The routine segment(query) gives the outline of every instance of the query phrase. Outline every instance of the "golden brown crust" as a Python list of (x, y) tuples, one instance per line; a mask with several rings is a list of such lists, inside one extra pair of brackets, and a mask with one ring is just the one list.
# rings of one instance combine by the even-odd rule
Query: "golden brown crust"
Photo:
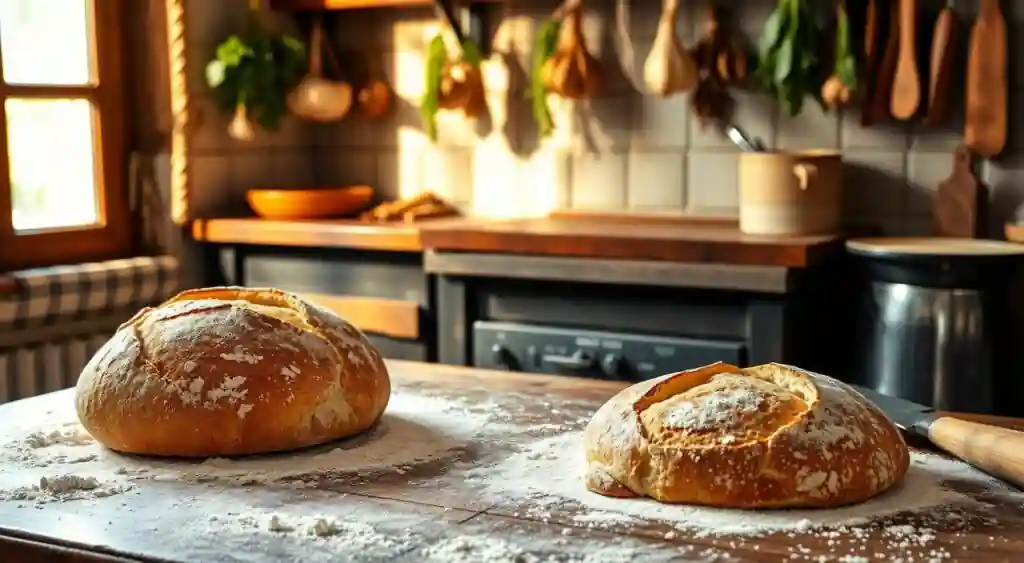
[(101, 443), (114, 450), (139, 454), (199, 457), (263, 453), (312, 446), (362, 432), (372, 426), (382, 414), (390, 398), (390, 380), (381, 356), (360, 331), (333, 313), (289, 293), (274, 289), (218, 287), (185, 291), (154, 308), (144, 308), (122, 326), (94, 356), (80, 376), (76, 391), (76, 407), (83, 426)]
[(588, 464), (585, 484), (594, 492), (614, 497), (647, 496), (663, 502), (738, 508), (834, 507), (866, 500), (899, 483), (909, 468), (909, 451), (898, 429), (881, 411), (852, 388), (832, 378), (780, 364), (768, 364), (742, 369), (723, 363), (715, 364), (638, 383), (620, 392), (597, 411), (586, 430), (584, 439)]

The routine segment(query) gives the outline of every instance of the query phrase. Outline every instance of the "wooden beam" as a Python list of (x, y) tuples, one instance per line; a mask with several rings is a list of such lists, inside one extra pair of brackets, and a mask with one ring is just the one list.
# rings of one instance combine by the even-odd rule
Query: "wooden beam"
[[(414, 7), (425, 7), (434, 5), (433, 0), (270, 0), (271, 9), (282, 11), (309, 11), (363, 9), (368, 8), (391, 8)], [(486, 3), (496, 3), (503, 0), (472, 0), (473, 2)]]

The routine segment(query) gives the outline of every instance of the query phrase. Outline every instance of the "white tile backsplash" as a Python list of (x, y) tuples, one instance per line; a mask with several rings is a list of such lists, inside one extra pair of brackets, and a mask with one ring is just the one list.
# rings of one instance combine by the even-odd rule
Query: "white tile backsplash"
[(734, 151), (701, 151), (693, 150), (688, 153), (687, 172), (687, 184), (689, 188), (687, 202), (689, 210), (706, 216), (711, 209), (736, 215), (738, 207), (738, 177), (739, 153)]
[(681, 152), (652, 153), (646, 152), (630, 152), (628, 158), (627, 204), (631, 210), (644, 211), (683, 211), (685, 207), (685, 197), (686, 165), (685, 154)]
[(893, 217), (903, 214), (906, 191), (906, 157), (904, 153), (876, 151), (847, 151), (844, 155), (844, 210), (847, 215), (856, 219), (875, 216), (886, 217)]
[(908, 182), (907, 205), (907, 211), (910, 215), (919, 216), (929, 215), (932, 211), (932, 201), (939, 184), (947, 179), (952, 172), (953, 156), (950, 152), (933, 152), (911, 151), (907, 156), (907, 178)]
[(789, 115), (785, 112), (780, 112), (776, 138), (776, 146), (781, 149), (793, 150), (812, 149), (833, 149), (839, 147), (839, 126), (840, 116), (834, 112), (828, 112), (811, 99), (806, 99), (803, 104), (801, 113), (794, 117)]
[(591, 153), (582, 153), (574, 156), (572, 163), (572, 176), (570, 204), (574, 209), (599, 210), (622, 210), (626, 203), (626, 155), (610, 153), (599, 154)]
[(636, 106), (630, 139), (630, 146), (634, 149), (684, 149), (689, 143), (689, 131), (688, 124), (690, 120), (688, 93), (666, 97), (648, 96), (641, 97)]

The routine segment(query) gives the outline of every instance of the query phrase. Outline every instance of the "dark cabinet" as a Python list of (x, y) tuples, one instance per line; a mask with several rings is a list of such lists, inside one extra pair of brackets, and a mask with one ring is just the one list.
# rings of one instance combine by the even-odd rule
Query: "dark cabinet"
[(293, 248), (270, 246), (239, 245), (219, 248), (219, 271), (224, 278), (216, 282), (251, 287), (274, 287), (296, 293), (334, 311), (362, 330), (386, 358), (429, 361), (436, 359), (434, 331), (433, 294), (431, 278), (424, 273), (421, 253), (328, 248)]

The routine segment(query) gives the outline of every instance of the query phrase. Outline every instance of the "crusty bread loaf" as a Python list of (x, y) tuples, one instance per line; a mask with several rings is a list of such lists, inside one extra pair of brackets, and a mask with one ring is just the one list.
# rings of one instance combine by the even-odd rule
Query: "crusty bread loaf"
[(84, 368), (76, 388), (76, 407), (83, 426), (104, 446), (126, 453), (194, 457), (264, 453), (311, 446), (363, 432), (374, 424), (385, 409), (390, 396), (390, 379), (381, 357), (360, 331), (335, 314), (281, 290), (221, 287), (185, 291), (154, 308), (145, 308), (120, 327)]
[(722, 363), (715, 364), (638, 383), (618, 393), (597, 411), (586, 429), (587, 488), (603, 495), (621, 497), (647, 496), (662, 502), (740, 508), (833, 507), (865, 500), (899, 483), (909, 468), (909, 451), (898, 429), (881, 411), (852, 388), (832, 378), (779, 364), (768, 364), (742, 369)]

